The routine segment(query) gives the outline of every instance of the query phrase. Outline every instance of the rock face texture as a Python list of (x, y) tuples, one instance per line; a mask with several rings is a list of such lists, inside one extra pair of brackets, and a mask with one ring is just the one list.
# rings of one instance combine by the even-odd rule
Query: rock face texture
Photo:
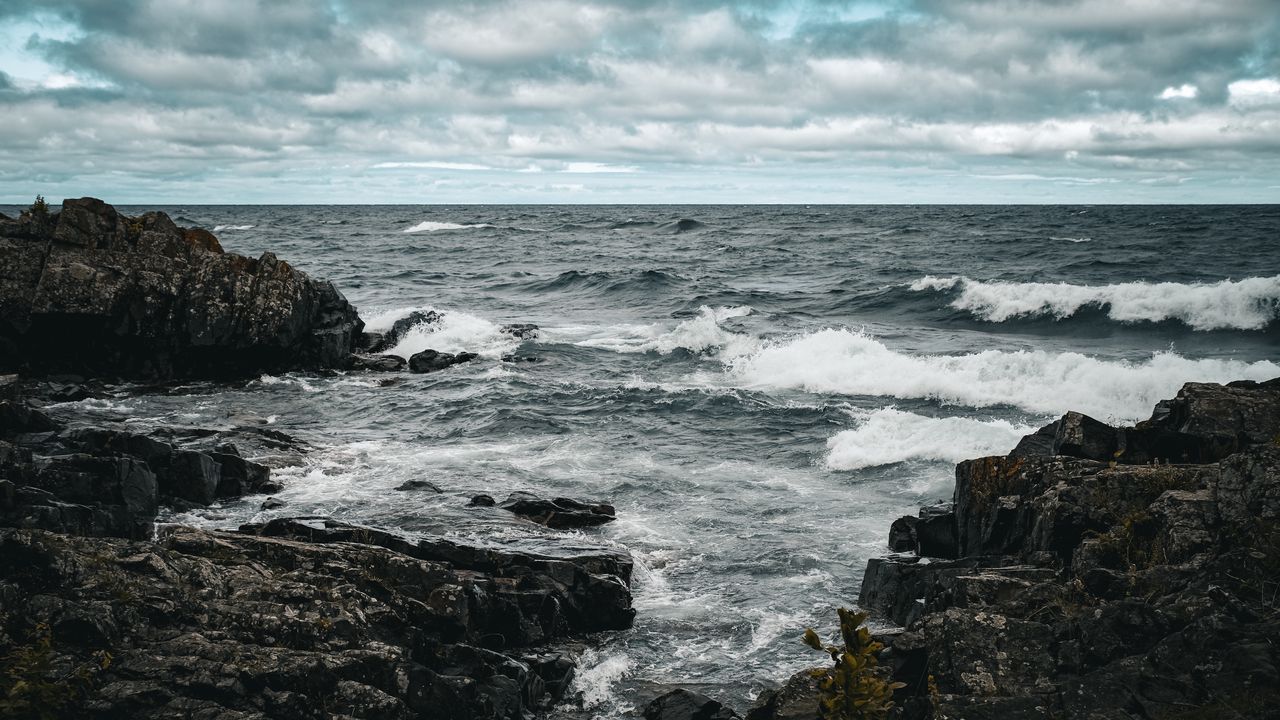
[(547, 644), (591, 632), (623, 629), (631, 625), (631, 557), (623, 551), (574, 549), (555, 556), (469, 545), (438, 537), (410, 540), (386, 531), (317, 518), (285, 518), (224, 533), (164, 525), (153, 542), (158, 504), (196, 504), (270, 488), (269, 469), (239, 456), (234, 445), (204, 438), (201, 448), (111, 429), (68, 427), (17, 400), (0, 401), (0, 701), (33, 717), (140, 718), (526, 718), (562, 699), (573, 676), (573, 662)]
[[(21, 645), (40, 628), (49, 628), (48, 659), (57, 667), (90, 668), (78, 693), (69, 688), (61, 716), (93, 718), (459, 718), (520, 718), (556, 700), (563, 691), (573, 667), (557, 654), (520, 650), (526, 644), (589, 628), (557, 610), (569, 597), (550, 575), (521, 564), (489, 574), (456, 562), (426, 559), (373, 544), (289, 539), (289, 528), (271, 528), (271, 536), (171, 528), (155, 543), (78, 537), (35, 530), (0, 529), (0, 625), (6, 645)], [(559, 561), (566, 576), (586, 571), (587, 562)], [(617, 625), (630, 621), (626, 615), (601, 620)], [(110, 652), (110, 664), (102, 668), (102, 652)]]
[[(943, 560), (897, 554), (868, 563), (859, 604), (905, 630), (885, 636), (884, 662), (907, 687), (898, 692), (905, 718), (1262, 718), (1280, 715), (1280, 383), (1186, 384), (1176, 398), (1160, 403), (1151, 419), (1131, 428), (1113, 428), (1074, 412), (1027, 438), (1009, 456), (974, 459), (957, 465), (953, 508), (947, 514), (946, 541), (931, 546), (955, 549)], [(914, 523), (900, 522), (893, 537), (896, 547), (926, 553), (921, 516)], [(927, 686), (931, 675), (939, 693), (931, 698)]]
[(223, 252), (216, 238), (205, 230), (179, 228), (162, 212), (150, 212), (134, 218), (121, 215), (111, 206), (92, 197), (65, 201), (60, 213), (25, 212), (17, 221), (0, 215), (0, 372), (56, 373), (151, 379), (237, 376), (299, 368), (344, 368), (364, 326), (357, 314), (333, 284), (313, 279), (268, 252), (256, 259)]

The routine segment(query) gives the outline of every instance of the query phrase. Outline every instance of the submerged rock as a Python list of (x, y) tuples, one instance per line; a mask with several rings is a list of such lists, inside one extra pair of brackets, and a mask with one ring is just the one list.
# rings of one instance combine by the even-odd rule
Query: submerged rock
[(96, 198), (65, 200), (60, 213), (44, 215), (26, 213), (16, 222), (0, 223), (0, 369), (42, 374), (68, 372), (97, 376), (154, 379), (196, 376), (242, 376), (293, 369), (339, 368), (345, 365), (364, 324), (332, 283), (314, 280), (268, 252), (256, 259), (224, 253), (214, 237), (205, 231), (180, 229), (164, 213), (154, 212), (128, 218)]
[(556, 529), (597, 526), (615, 520), (615, 509), (610, 505), (601, 503), (597, 504), (585, 503), (567, 498), (557, 498), (550, 500), (539, 498), (529, 493), (519, 492), (512, 494), (498, 506), (532, 521)]

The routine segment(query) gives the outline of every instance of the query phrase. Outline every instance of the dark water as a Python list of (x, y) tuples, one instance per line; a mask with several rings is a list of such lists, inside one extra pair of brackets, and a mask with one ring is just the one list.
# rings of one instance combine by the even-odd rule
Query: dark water
[[(635, 690), (656, 682), (693, 682), (741, 708), (767, 684), (819, 659), (797, 640), (804, 626), (833, 627), (835, 606), (854, 603), (865, 559), (881, 552), (890, 520), (949, 493), (955, 460), (1007, 451), (1021, 434), (1070, 408), (1113, 421), (1137, 420), (1186, 381), (1280, 376), (1280, 207), (398, 207), (167, 207), (179, 224), (215, 227), (226, 249), (252, 255), (268, 250), (338, 285), (376, 329), (419, 307), (444, 311), (443, 326), (418, 330), (398, 350), (480, 351), (478, 362), (380, 388), (372, 377), (266, 377), (237, 388), (192, 386), (189, 396), (136, 395), (77, 404), (95, 413), (130, 416), (141, 427), (165, 422), (217, 427), (247, 413), (262, 416), (319, 447), (304, 466), (280, 470), (288, 514), (317, 513), (412, 531), (443, 531), (485, 542), (527, 544), (566, 539), (493, 510), (463, 508), (469, 494), (517, 490), (613, 501), (620, 521), (567, 539), (625, 546), (637, 557), (636, 625), (584, 654), (579, 683), (590, 716), (614, 717), (634, 705)], [(179, 519), (218, 527), (262, 517), (258, 497)], [(537, 322), (542, 336), (523, 344), (497, 331), (504, 322)], [(392, 490), (413, 477), (432, 480), (446, 491), (438, 496)], [(503, 363), (509, 353), (538, 357), (541, 362)]]

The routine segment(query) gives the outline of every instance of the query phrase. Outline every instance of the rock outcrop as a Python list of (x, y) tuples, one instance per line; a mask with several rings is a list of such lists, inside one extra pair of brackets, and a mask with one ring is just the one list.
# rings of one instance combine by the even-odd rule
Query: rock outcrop
[[(515, 492), (497, 506), (536, 523), (556, 529), (587, 527), (601, 525), (616, 520), (613, 506), (603, 503), (586, 503), (568, 498), (543, 499), (526, 492)], [(472, 504), (479, 504), (473, 497)]]
[[(1176, 398), (1160, 403), (1151, 419), (1130, 428), (1114, 428), (1074, 412), (1023, 440), (1009, 456), (974, 459), (957, 465), (953, 509), (930, 514), (942, 524), (948, 560), (896, 554), (869, 562), (859, 598), (863, 608), (906, 629), (887, 635), (883, 661), (906, 686), (898, 695), (906, 717), (971, 718), (1032, 717), (1082, 719), (1275, 717), (1280, 703), (1280, 379), (1264, 383), (1186, 384)], [(894, 548), (930, 553), (921, 535), (922, 518), (895, 523)], [(928, 678), (935, 680), (937, 694), (930, 698)]]
[[(563, 568), (538, 569), (515, 563), (500, 572), (399, 552), (376, 543), (353, 542), (357, 527), (329, 528), (317, 523), (320, 532), (342, 530), (342, 537), (298, 540), (290, 526), (258, 528), (259, 534), (167, 528), (155, 543), (80, 537), (34, 530), (0, 529), (0, 639), (10, 648), (38, 654), (54, 668), (81, 668), (77, 674), (47, 676), (24, 666), (5, 670), (32, 675), (21, 679), (53, 688), (61, 716), (92, 718), (329, 718), (523, 718), (560, 698), (572, 673), (572, 664), (556, 653), (521, 649), (528, 644), (591, 628), (558, 609), (571, 598), (558, 583), (576, 573), (590, 575), (591, 560), (562, 560)], [(611, 619), (618, 624), (630, 621), (625, 615)]]
[(0, 371), (39, 374), (62, 372), (91, 376), (152, 379), (243, 376), (287, 369), (344, 368), (364, 326), (356, 312), (331, 283), (315, 280), (267, 252), (256, 260), (223, 251), (214, 235), (200, 229), (180, 228), (161, 211), (128, 218), (98, 199), (84, 198), (64, 201), (61, 212), (27, 211), (17, 220), (0, 217)]

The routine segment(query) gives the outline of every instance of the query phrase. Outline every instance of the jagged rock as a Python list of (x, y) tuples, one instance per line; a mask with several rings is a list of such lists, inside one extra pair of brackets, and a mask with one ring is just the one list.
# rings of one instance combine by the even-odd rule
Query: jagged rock
[(782, 687), (762, 692), (755, 704), (746, 714), (746, 720), (821, 720), (818, 703), (818, 690), (817, 681), (808, 669), (794, 674)]
[(401, 342), (407, 333), (415, 327), (421, 325), (433, 325), (439, 323), (443, 317), (443, 314), (433, 311), (415, 311), (393, 323), (392, 327), (383, 333), (369, 333), (369, 337), (365, 338), (363, 347), (370, 353), (380, 353), (393, 348)]
[(489, 588), (484, 597), (471, 600), (471, 616), (488, 618), (493, 632), (517, 644), (531, 644), (570, 633), (629, 628), (634, 617), (629, 589), (633, 561), (624, 553), (602, 550), (558, 558), (519, 551), (463, 545), (443, 538), (427, 538), (414, 542), (385, 531), (342, 523), (328, 518), (280, 518), (261, 525), (244, 525), (240, 531), (268, 537), (285, 537), (316, 543), (357, 543), (380, 546), (411, 557), (444, 563), (510, 580), (516, 585)]
[[(1280, 449), (1273, 440), (1280, 423), (1280, 382), (1185, 385), (1174, 400), (1161, 402), (1153, 418), (1134, 428), (1114, 428), (1074, 413), (1024, 439), (1010, 455), (965, 461), (957, 465), (954, 510), (959, 560), (929, 562), (908, 555), (870, 560), (858, 600), (862, 607), (905, 627), (882, 658), (906, 686), (897, 699), (908, 717), (1002, 718), (1265, 717), (1280, 699), (1280, 633), (1273, 579), (1280, 564)], [(928, 677), (934, 676), (939, 696), (929, 698)], [(1168, 464), (1167, 459), (1188, 458), (1199, 462)], [(921, 547), (922, 519), (914, 529)]]
[(412, 372), (419, 373), (427, 373), (442, 370), (451, 366), (469, 361), (478, 357), (476, 353), (464, 352), (453, 354), (440, 352), (429, 349), (415, 354), (409, 358), (409, 367)]
[(919, 518), (911, 516), (905, 516), (894, 520), (890, 527), (888, 543), (889, 549), (893, 552), (915, 552), (917, 548), (916, 526)]
[[(156, 543), (68, 536), (33, 530), (0, 529), (0, 626), (17, 634), (5, 643), (36, 642), (26, 631), (41, 622), (51, 627), (50, 661), (55, 668), (88, 665), (100, 650), (112, 654), (110, 666), (91, 665), (86, 693), (74, 697), (64, 716), (97, 718), (132, 717), (344, 717), (476, 719), (523, 718), (559, 699), (566, 683), (564, 661), (547, 653), (536, 664), (510, 652), (530, 639), (509, 631), (519, 623), (554, 622), (555, 605), (524, 587), (556, 587), (568, 574), (560, 567), (519, 565), (528, 574), (493, 576), (444, 561), (416, 558), (381, 546), (342, 541), (312, 543), (293, 539), (170, 527)], [(565, 622), (555, 628), (561, 635), (572, 628)]]
[(500, 331), (520, 340), (527, 340), (536, 339), (539, 335), (540, 329), (536, 324), (523, 323), (521, 324), (509, 324), (501, 326)]
[(354, 310), (331, 284), (314, 280), (267, 252), (256, 260), (223, 252), (209, 233), (181, 230), (161, 212), (129, 218), (97, 199), (66, 200), (61, 213), (0, 227), (0, 349), (0, 368), (35, 373), (75, 372), (85, 375), (150, 379), (189, 376), (241, 376), (299, 368), (336, 368), (344, 366), (363, 325)]
[(357, 371), (390, 372), (397, 372), (405, 369), (408, 363), (404, 358), (394, 355), (371, 355), (355, 354), (351, 358), (350, 370)]
[(606, 504), (589, 504), (567, 498), (542, 499), (524, 491), (511, 494), (499, 507), (538, 523), (556, 529), (597, 526), (615, 520), (615, 512), (613, 506)]
[(695, 692), (680, 688), (671, 691), (653, 700), (643, 709), (642, 714), (645, 720), (739, 720), (740, 716), (730, 708), (715, 700)]
[(921, 556), (941, 558), (958, 558), (958, 546), (955, 515), (952, 503), (939, 503), (941, 504), (921, 508), (915, 530), (917, 541), (917, 551)]

